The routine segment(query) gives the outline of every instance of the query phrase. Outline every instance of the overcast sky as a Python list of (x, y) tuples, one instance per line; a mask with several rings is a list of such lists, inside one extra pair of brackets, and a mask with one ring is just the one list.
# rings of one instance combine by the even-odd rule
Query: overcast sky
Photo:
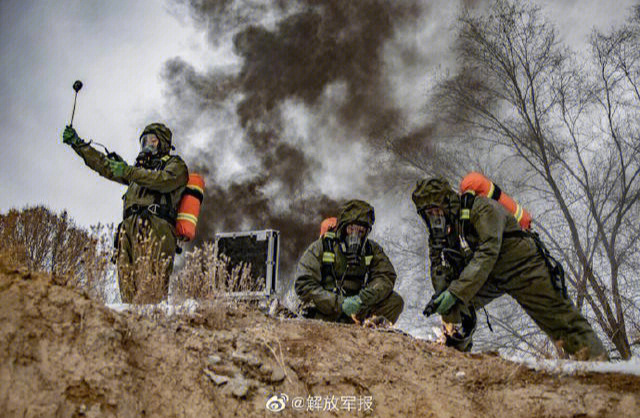
[[(120, 221), (124, 187), (101, 178), (87, 168), (79, 157), (60, 140), (61, 132), (70, 119), (73, 102), (72, 84), (77, 79), (84, 81), (84, 88), (79, 92), (74, 125), (81, 137), (101, 142), (131, 161), (138, 152), (137, 138), (145, 124), (156, 121), (170, 121), (172, 112), (166, 105), (160, 72), (165, 61), (176, 56), (202, 68), (237, 62), (237, 58), (228, 53), (207, 49), (205, 37), (174, 3), (162, 0), (110, 1), (82, 0), (34, 1), (24, 0), (1, 0), (0, 6), (0, 130), (2, 149), (0, 153), (0, 212), (27, 205), (44, 204), (55, 210), (68, 209), (72, 218), (82, 225)], [(540, 0), (550, 18), (557, 23), (561, 38), (577, 47), (584, 47), (583, 41), (593, 26), (605, 29), (624, 20), (633, 1), (566, 0), (562, 1)], [(181, 151), (180, 138), (174, 138), (177, 151)], [(222, 45), (222, 51), (229, 51), (230, 47)]]
[(137, 139), (143, 126), (158, 119), (163, 120), (163, 86), (159, 75), (163, 63), (169, 58), (180, 55), (195, 63), (206, 57), (203, 37), (176, 15), (170, 13), (165, 1), (84, 0), (32, 1), (4, 0), (0, 4), (0, 94), (1, 98), (0, 119), (2, 150), (0, 157), (0, 211), (5, 212), (9, 208), (43, 203), (56, 210), (66, 208), (78, 223), (85, 225), (101, 222), (113, 222), (121, 218), (123, 186), (104, 180), (88, 169), (72, 149), (61, 142), (61, 133), (71, 116), (74, 93), (72, 85), (77, 78), (85, 83), (78, 96), (74, 125), (81, 137), (101, 142), (130, 161), (137, 153)]

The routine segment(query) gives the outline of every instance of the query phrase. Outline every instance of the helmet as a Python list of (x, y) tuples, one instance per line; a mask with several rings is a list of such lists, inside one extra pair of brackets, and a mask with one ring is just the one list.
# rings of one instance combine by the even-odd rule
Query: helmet
[(348, 201), (341, 206), (339, 213), (337, 230), (339, 235), (340, 235), (345, 226), (351, 223), (358, 223), (368, 227), (370, 230), (375, 221), (375, 216), (373, 207), (365, 201), (353, 199)]
[(159, 141), (160, 145), (158, 150), (160, 155), (164, 155), (168, 154), (172, 148), (172, 133), (170, 129), (161, 123), (153, 123), (146, 126), (140, 136), (141, 139), (145, 135), (151, 133), (155, 134)]
[(458, 198), (457, 194), (446, 179), (442, 177), (435, 177), (430, 179), (424, 179), (418, 181), (412, 195), (412, 199), (416, 207), (417, 212), (419, 213), (429, 206), (439, 206), (446, 210), (451, 203), (457, 202)]

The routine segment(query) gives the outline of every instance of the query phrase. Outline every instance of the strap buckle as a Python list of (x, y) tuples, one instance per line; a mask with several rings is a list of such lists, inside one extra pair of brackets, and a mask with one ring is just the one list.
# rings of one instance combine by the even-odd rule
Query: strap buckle
[(155, 204), (151, 204), (147, 207), (147, 211), (152, 214), (156, 216), (157, 216), (158, 212), (158, 209), (161, 207), (159, 206), (161, 205), (153, 203)]

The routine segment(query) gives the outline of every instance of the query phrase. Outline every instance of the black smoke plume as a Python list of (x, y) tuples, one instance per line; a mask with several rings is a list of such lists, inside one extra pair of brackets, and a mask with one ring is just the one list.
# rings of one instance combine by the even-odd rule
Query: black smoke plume
[[(186, 2), (195, 21), (205, 29), (213, 47), (230, 38), (234, 51), (242, 60), (241, 68), (232, 72), (227, 68), (201, 72), (179, 58), (167, 62), (163, 73), (172, 102), (183, 111), (177, 124), (186, 127), (204, 115), (212, 116), (233, 106), (233, 123), (241, 128), (241, 138), (213, 137), (190, 163), (192, 170), (205, 173), (208, 184), (199, 229), (199, 240), (210, 240), (215, 232), (271, 228), (280, 230), (283, 268), (290, 271), (303, 250), (316, 238), (322, 218), (337, 213), (338, 196), (325, 193), (316, 181), (325, 168), (330, 152), (314, 153), (288, 136), (282, 105), (288, 101), (303, 103), (310, 112), (309, 118), (336, 120), (339, 129), (331, 139), (347, 146), (357, 141), (371, 148), (398, 131), (402, 114), (393, 103), (385, 74), (384, 47), (403, 25), (415, 24), (427, 8), (416, 0), (398, 2), (382, 1), (307, 0), (294, 2), (276, 1), (272, 2), (192, 0)], [(228, 142), (238, 143), (247, 148), (258, 163), (248, 165), (246, 175), (230, 180), (221, 180), (219, 150), (228, 146)], [(337, 106), (327, 106), (325, 92), (333, 83), (343, 83), (345, 96)], [(428, 139), (431, 129), (423, 126), (398, 143), (413, 147)], [(259, 22), (268, 11), (281, 17), (269, 28)], [(376, 175), (376, 168), (363, 163), (363, 178)], [(374, 196), (375, 190), (354, 190), (353, 197)], [(352, 179), (335, 179), (350, 184)], [(314, 141), (328, 140), (318, 136)]]

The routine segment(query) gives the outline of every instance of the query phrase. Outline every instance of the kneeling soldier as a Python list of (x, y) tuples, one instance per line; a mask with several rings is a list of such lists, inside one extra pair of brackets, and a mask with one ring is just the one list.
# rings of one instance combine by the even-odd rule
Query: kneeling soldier
[(350, 200), (341, 207), (336, 232), (328, 232), (309, 246), (298, 263), (295, 282), (295, 291), (302, 301), (308, 317), (330, 321), (350, 323), (363, 320), (369, 317), (382, 317), (392, 323), (396, 322), (403, 308), (404, 302), (400, 295), (393, 291), (396, 275), (394, 268), (380, 245), (367, 238), (374, 223), (374, 208), (365, 202), (360, 200)]

